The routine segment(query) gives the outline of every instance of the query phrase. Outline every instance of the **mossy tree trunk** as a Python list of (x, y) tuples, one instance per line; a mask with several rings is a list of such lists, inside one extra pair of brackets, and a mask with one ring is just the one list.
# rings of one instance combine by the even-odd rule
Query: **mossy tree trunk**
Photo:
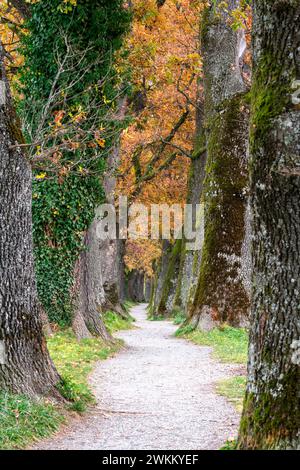
[[(201, 201), (205, 176), (205, 171), (207, 156), (205, 135), (203, 125), (203, 110), (202, 81), (198, 80), (197, 91), (196, 124), (195, 140), (193, 156), (190, 166), (188, 182), (188, 189), (187, 202), (193, 209), (193, 214), (192, 227), (201, 246), (196, 246), (196, 239), (192, 240), (187, 240), (183, 237), (181, 248), (181, 255), (179, 272), (174, 303), (174, 308), (179, 310), (183, 313), (187, 314), (189, 307), (193, 302), (195, 293), (195, 289), (200, 269), (204, 224), (202, 215), (202, 211), (198, 212)], [(193, 244), (196, 249), (191, 249)]]
[(31, 201), (31, 169), (20, 149), (16, 144), (23, 143), (22, 137), (17, 117), (13, 108), (8, 83), (6, 79), (3, 61), (3, 50), (0, 42), (0, 237), (0, 340), (4, 349), (4, 356), (0, 361), (0, 389), (30, 396), (49, 396), (60, 398), (56, 386), (60, 379), (50, 358), (44, 335), (36, 287), (33, 257)]
[(171, 245), (169, 240), (163, 240), (162, 245), (162, 254), (160, 259), (156, 266), (152, 293), (150, 301), (150, 308), (149, 310), (150, 314), (156, 316), (158, 311), (161, 300), (163, 293), (163, 288), (168, 269), (170, 252), (171, 250)]
[(203, 328), (210, 328), (217, 322), (226, 322), (236, 326), (245, 322), (249, 308), (249, 299), (244, 280), (247, 274), (243, 272), (244, 268), (242, 260), (243, 248), (245, 241), (245, 225), (248, 183), (247, 158), (248, 130), (249, 114), (245, 98), (246, 90), (240, 71), (240, 62), (243, 52), (243, 38), (241, 33), (233, 30), (229, 23), (230, 10), (239, 7), (239, 1), (228, 1), (228, 12), (218, 6), (223, 2), (217, 1), (215, 5), (207, 7), (202, 18), (201, 49), (203, 59), (204, 91), (204, 127), (206, 135), (207, 151), (206, 173), (203, 196), (205, 211), (204, 243), (201, 253), (201, 263), (194, 301), (189, 311), (190, 322)]
[(300, 324), (299, 320), (300, 270), (299, 260), (300, 250), (300, 211), (299, 207), (300, 195), (300, 101), (292, 84), (300, 78), (300, 0), (260, 0), (254, 2), (254, 29), (253, 33), (254, 67), (250, 148), (251, 152), (251, 201), (254, 215), (253, 228), (253, 284), (250, 340), (247, 389), (240, 429), (239, 449), (300, 449), (299, 425), (300, 421), (299, 401), (300, 381)]
[(182, 241), (183, 240), (179, 239), (175, 241), (174, 245), (169, 248), (166, 256), (167, 258), (167, 263), (162, 280), (160, 294), (154, 313), (157, 316), (170, 316), (173, 311), (175, 306), (176, 292), (177, 285), (180, 268)]

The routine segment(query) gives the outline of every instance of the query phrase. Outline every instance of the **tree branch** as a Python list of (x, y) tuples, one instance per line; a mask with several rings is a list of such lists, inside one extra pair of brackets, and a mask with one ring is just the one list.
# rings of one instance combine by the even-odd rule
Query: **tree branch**
[(19, 13), (24, 19), (28, 19), (31, 17), (31, 13), (29, 4), (26, 3), (25, 0), (9, 0), (8, 3), (8, 4), (13, 6)]

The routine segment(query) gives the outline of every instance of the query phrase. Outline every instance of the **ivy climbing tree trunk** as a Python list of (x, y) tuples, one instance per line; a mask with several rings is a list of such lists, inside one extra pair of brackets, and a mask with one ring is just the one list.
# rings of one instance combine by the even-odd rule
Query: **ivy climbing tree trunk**
[(251, 200), (253, 211), (253, 285), (247, 389), (240, 429), (239, 449), (300, 449), (299, 425), (300, 421), (299, 402), (300, 380), (300, 328), (299, 315), (300, 269), (299, 263), (300, 245), (299, 229), (300, 223), (300, 101), (299, 96), (300, 80), (300, 0), (260, 0), (254, 2), (254, 29), (253, 33), (254, 67), (250, 147), (251, 153)]
[[(125, 300), (125, 269), (123, 261), (124, 241), (119, 239), (107, 240), (100, 240), (97, 234), (98, 215), (96, 215), (85, 236), (84, 243), (84, 248), (76, 265), (73, 288), (75, 301), (75, 313), (72, 324), (73, 330), (79, 339), (97, 335), (107, 341), (112, 340), (104, 324), (102, 316), (103, 312), (110, 310), (114, 311), (127, 318), (127, 314), (121, 303)], [(106, 163), (107, 169), (103, 176), (103, 186), (105, 194), (105, 202), (114, 205), (115, 201), (116, 179), (114, 174), (120, 162), (119, 147), (118, 139), (111, 151)], [(127, 96), (120, 100), (116, 119), (123, 120), (127, 107)]]
[(246, 88), (242, 78), (239, 63), (244, 51), (242, 34), (233, 30), (229, 24), (230, 12), (239, 6), (239, 1), (228, 1), (228, 11), (223, 9), (219, 0), (212, 6), (207, 6), (202, 18), (201, 51), (203, 59), (204, 91), (204, 120), (203, 124), (206, 136), (207, 154), (206, 173), (203, 196), (205, 207), (204, 243), (201, 252), (201, 262), (194, 301), (189, 311), (190, 322), (202, 328), (209, 329), (217, 322), (226, 322), (236, 326), (244, 323), (249, 307), (249, 297), (245, 287), (244, 278), (248, 276), (244, 271), (242, 256), (245, 239), (245, 220), (247, 197), (248, 175), (247, 168), (248, 114), (245, 99)]
[(0, 389), (32, 396), (51, 396), (60, 397), (56, 385), (60, 379), (49, 356), (45, 339), (42, 329), (42, 324), (37, 295), (33, 261), (31, 203), (31, 169), (20, 149), (14, 146), (18, 143), (23, 142), (18, 120), (12, 105), (8, 83), (6, 79), (3, 60), (3, 50), (0, 42), (0, 238), (0, 340), (4, 349), (4, 356), (0, 361)]

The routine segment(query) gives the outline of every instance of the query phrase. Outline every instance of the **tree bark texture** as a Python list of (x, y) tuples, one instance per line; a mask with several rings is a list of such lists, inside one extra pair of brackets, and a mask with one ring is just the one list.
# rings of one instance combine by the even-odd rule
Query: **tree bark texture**
[[(243, 52), (241, 33), (234, 31), (228, 22), (230, 14), (221, 9), (217, 11), (221, 2), (217, 1), (215, 6), (208, 6), (202, 19), (201, 50), (203, 59), (204, 89), (204, 126), (207, 151), (207, 158), (203, 197), (205, 207), (204, 214), (204, 241), (201, 253), (201, 263), (194, 301), (189, 310), (190, 321), (203, 329), (209, 329), (218, 323), (226, 322), (235, 326), (244, 325), (249, 309), (249, 297), (244, 280), (250, 276), (249, 270), (244, 272), (249, 266), (243, 262), (246, 234), (246, 213), (248, 193), (248, 177), (247, 160), (249, 115), (245, 98), (246, 88), (243, 81), (240, 69), (240, 60)], [(239, 6), (239, 1), (229, 1), (228, 6), (229, 12)]]
[(161, 259), (157, 274), (151, 308), (151, 314), (154, 316), (170, 316), (174, 310), (175, 304), (177, 286), (180, 267), (181, 255), (182, 239), (175, 241), (174, 245), (170, 244), (170, 241), (164, 240), (163, 244), (163, 250)]
[(73, 323), (73, 329), (76, 335), (79, 339), (86, 338), (93, 336), (101, 337), (105, 341), (109, 341), (112, 339), (106, 328), (102, 318), (102, 311), (101, 306), (104, 302), (105, 298), (105, 294), (103, 286), (101, 265), (102, 261), (100, 254), (100, 249), (99, 240), (97, 236), (97, 222), (95, 219), (86, 233), (84, 243), (85, 248), (82, 252), (79, 260), (75, 269), (75, 283), (77, 279), (76, 297), (75, 312)]
[(61, 397), (55, 387), (60, 379), (49, 356), (43, 330), (35, 280), (32, 235), (31, 194), (31, 169), (20, 149), (12, 146), (18, 143), (23, 143), (19, 122), (13, 108), (8, 83), (6, 79), (3, 61), (2, 47), (0, 42), (0, 238), (0, 340), (4, 345), (5, 352), (4, 363), (0, 365), (0, 389), (32, 396), (48, 396)]
[(239, 449), (300, 449), (300, 267), (299, 263), (300, 247), (300, 101), (299, 97), (300, 81), (300, 0), (260, 0), (254, 2), (253, 59), (253, 81), (250, 143), (251, 163), (251, 202), (253, 213), (253, 265), (251, 323), (247, 389), (240, 429)]

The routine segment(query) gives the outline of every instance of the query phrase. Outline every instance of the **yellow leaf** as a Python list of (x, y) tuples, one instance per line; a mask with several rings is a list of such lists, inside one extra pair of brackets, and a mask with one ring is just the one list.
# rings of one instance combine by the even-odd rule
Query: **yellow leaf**
[(100, 139), (96, 139), (97, 144), (102, 148), (105, 148), (105, 143), (106, 143), (105, 139), (99, 138)]
[(34, 177), (37, 179), (43, 179), (47, 176), (46, 173), (41, 173), (37, 175)]

